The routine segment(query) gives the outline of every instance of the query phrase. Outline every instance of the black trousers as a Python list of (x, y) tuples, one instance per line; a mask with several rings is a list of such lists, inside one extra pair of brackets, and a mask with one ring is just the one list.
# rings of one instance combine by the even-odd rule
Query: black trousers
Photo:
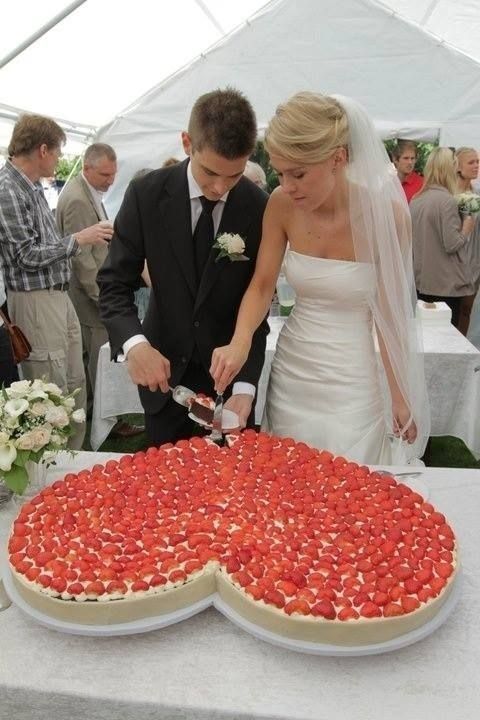
[[(181, 439), (187, 439), (194, 436), (204, 436), (210, 432), (210, 428), (200, 426), (188, 417), (188, 409), (178, 404), (170, 396), (166, 404), (161, 411), (155, 414), (145, 413), (145, 427), (149, 445), (157, 446), (161, 444), (169, 442), (173, 443)], [(215, 397), (212, 377), (203, 367), (203, 366), (192, 360), (187, 367), (186, 371), (179, 383), (190, 389), (204, 394), (210, 397)], [(254, 405), (246, 426), (254, 428)], [(228, 398), (228, 392), (223, 397)]]
[(462, 302), (464, 298), (462, 297), (447, 297), (435, 295), (426, 295), (422, 293), (417, 292), (418, 298), (426, 302), (445, 302), (449, 306), (452, 311), (452, 318), (451, 323), (457, 328), (458, 328), (460, 316), (460, 310)]
[(19, 380), (19, 377), (17, 367), (14, 361), (8, 332), (3, 325), (0, 328), (0, 385), (7, 387), (12, 383)]

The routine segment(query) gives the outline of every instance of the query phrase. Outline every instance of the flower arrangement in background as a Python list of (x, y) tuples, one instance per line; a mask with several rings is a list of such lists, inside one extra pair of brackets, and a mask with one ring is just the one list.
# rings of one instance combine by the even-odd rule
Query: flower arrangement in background
[(242, 237), (238, 234), (224, 233), (216, 237), (216, 241), (212, 247), (219, 250), (215, 261), (218, 262), (221, 258), (226, 257), (231, 261), (246, 261), (250, 259), (243, 254), (245, 250), (245, 243)]
[(54, 454), (66, 447), (69, 437), (74, 433), (74, 425), (85, 422), (85, 413), (83, 409), (75, 409), (75, 397), (77, 390), (65, 396), (56, 384), (37, 379), (32, 381), (24, 380), (12, 383), (9, 387), (0, 389), (0, 476), (11, 490), (22, 495), (29, 481), (26, 463), (31, 462), (52, 461)]
[(469, 215), (478, 213), (480, 210), (480, 195), (470, 192), (466, 192), (455, 195), (455, 199), (456, 199), (459, 211), (462, 214)]

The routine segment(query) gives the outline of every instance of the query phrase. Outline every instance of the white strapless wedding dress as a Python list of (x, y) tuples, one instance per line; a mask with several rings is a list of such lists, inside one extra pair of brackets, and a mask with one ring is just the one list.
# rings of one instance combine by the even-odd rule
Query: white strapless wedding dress
[(290, 437), (321, 449), (326, 449), (361, 463), (378, 464), (392, 464), (391, 442), (388, 438), (380, 372), (372, 331), (373, 322), (368, 300), (374, 289), (373, 270), (369, 264), (313, 257), (289, 250), (286, 259), (286, 277), (296, 293), (296, 303), (281, 332), (272, 365), (262, 428), (276, 434)]

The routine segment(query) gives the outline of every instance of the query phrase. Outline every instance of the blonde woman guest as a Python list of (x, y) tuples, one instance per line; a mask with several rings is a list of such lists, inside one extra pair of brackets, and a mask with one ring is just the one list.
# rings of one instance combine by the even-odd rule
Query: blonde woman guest
[(454, 195), (457, 190), (456, 168), (453, 154), (450, 148), (434, 148), (428, 158), (424, 172), (424, 186), (410, 204), (412, 223), (414, 267), (416, 285), (419, 298), (429, 302), (442, 301), (448, 304), (452, 311), (452, 324), (458, 328), (462, 299), (474, 293), (474, 286), (469, 260), (469, 238), (474, 227), (473, 217), (460, 218), (456, 201)]
[[(229, 345), (213, 351), (211, 371), (217, 390), (222, 390), (245, 362), (254, 332), (268, 308), (287, 245), (286, 278), (296, 293), (296, 303), (278, 339), (267, 394), (264, 427), (278, 435), (292, 437), (360, 462), (391, 463), (393, 459), (390, 432), (404, 439), (399, 457), (409, 458), (422, 454), (428, 435), (428, 414), (424, 414), (425, 383), (421, 367), (421, 356), (414, 345), (413, 280), (408, 206), (400, 182), (366, 112), (353, 99), (302, 92), (279, 106), (265, 133), (265, 145), (281, 184), (270, 196), (264, 218), (262, 240), (254, 275), (241, 304), (234, 335)], [(372, 332), (375, 323), (379, 339), (382, 366), (388, 382), (383, 385)]]
[[(473, 294), (468, 296), (463, 299), (460, 307), (459, 330), (465, 335), (467, 335), (473, 305), (480, 280), (480, 224), (478, 220), (478, 216), (475, 216), (475, 226), (469, 241), (469, 259), (475, 290)], [(478, 177), (479, 163), (478, 153), (475, 149), (467, 147), (461, 147), (456, 150), (455, 155), (457, 166), (457, 193), (472, 192), (477, 192), (473, 184)]]

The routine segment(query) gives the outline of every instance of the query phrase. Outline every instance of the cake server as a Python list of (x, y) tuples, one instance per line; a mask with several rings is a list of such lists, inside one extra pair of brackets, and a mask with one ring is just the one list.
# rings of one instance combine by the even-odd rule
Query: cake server
[(223, 437), (222, 432), (222, 425), (223, 403), (223, 393), (218, 393), (216, 397), (212, 425), (212, 429), (209, 435), (210, 439), (215, 441), (222, 440)]
[(189, 408), (190, 406), (190, 401), (195, 398), (197, 393), (182, 385), (178, 385), (175, 387), (169, 387), (174, 401), (183, 406)]

